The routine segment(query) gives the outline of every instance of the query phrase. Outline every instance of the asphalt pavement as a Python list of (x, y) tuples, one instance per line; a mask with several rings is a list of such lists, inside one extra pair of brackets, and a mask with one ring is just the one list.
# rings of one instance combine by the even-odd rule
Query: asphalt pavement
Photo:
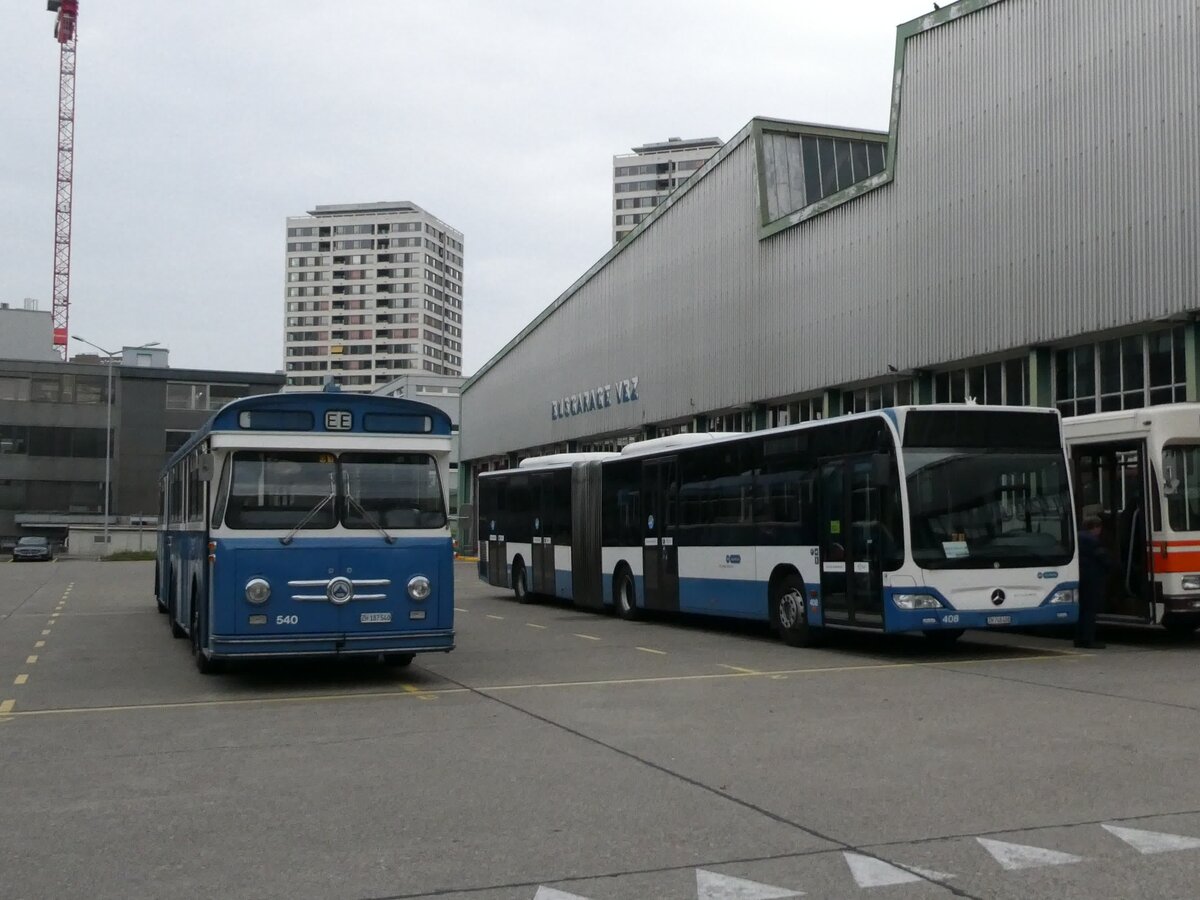
[(361, 661), (262, 663), (207, 677), (194, 670), (186, 641), (173, 641), (152, 597), (153, 563), (62, 562), (0, 565), (0, 897), (460, 898), (466, 900), (768, 900), (772, 898), (1194, 898), (1200, 896), (1200, 645), (1147, 629), (1105, 630), (1108, 650), (1077, 652), (1066, 641), (1022, 634), (969, 635), (948, 651), (917, 638), (843, 634), (817, 649), (788, 649), (759, 627), (676, 617), (631, 623), (554, 604), (524, 605), (476, 580), (473, 564), (457, 566), (458, 648), (397, 670)]

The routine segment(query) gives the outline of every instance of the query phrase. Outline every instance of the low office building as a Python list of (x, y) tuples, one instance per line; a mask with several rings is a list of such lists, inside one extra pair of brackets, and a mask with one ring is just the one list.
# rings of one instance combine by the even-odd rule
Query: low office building
[[(7, 546), (24, 534), (44, 534), (62, 542), (70, 525), (103, 525), (109, 373), (108, 364), (82, 355), (69, 362), (0, 359), (0, 544)], [(240, 396), (278, 391), (283, 386), (283, 375), (166, 368), (165, 351), (129, 349), (112, 366), (110, 493), (110, 524), (138, 526), (156, 521), (158, 505), (158, 473), (169, 455), (221, 405)]]
[(1200, 169), (1191, 164), (1200, 141), (1200, 114), (1189, 98), (1198, 78), (1195, 37), (1200, 31), (1200, 8), (1170, 0), (1079, 7), (1052, 0), (960, 0), (899, 27), (890, 126), (884, 134), (756, 117), (463, 385), (463, 507), (473, 498), (472, 475), (545, 452), (615, 448), (631, 440), (691, 430), (747, 430), (890, 405), (958, 400), (1056, 407), (1067, 415), (1200, 398), (1196, 317), (1200, 309)]

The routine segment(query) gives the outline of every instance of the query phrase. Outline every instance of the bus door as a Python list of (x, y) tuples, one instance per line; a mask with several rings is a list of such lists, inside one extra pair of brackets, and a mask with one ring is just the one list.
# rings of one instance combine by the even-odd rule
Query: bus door
[(679, 596), (678, 548), (676, 544), (676, 528), (678, 520), (678, 467), (676, 457), (645, 462), (642, 474), (643, 519), (644, 537), (643, 546), (644, 600), (647, 609), (679, 610)]
[(863, 455), (822, 461), (819, 487), (821, 584), (823, 618), (829, 622), (882, 628), (883, 622), (882, 580), (880, 551), (881, 529), (880, 483), (877, 472), (885, 468), (886, 456)]
[(546, 474), (534, 477), (531, 487), (534, 520), (532, 534), (532, 582), (530, 586), (531, 592), (546, 596), (555, 596), (555, 572), (552, 517), (556, 514), (553, 508), (554, 498), (550, 480), (553, 475)]
[(1108, 580), (1100, 612), (1112, 615), (1133, 617), (1147, 621), (1152, 620), (1153, 580), (1151, 574), (1152, 556), (1149, 549), (1151, 532), (1146, 519), (1150, 507), (1146, 500), (1151, 496), (1150, 473), (1145, 440), (1079, 445), (1071, 451), (1078, 521), (1086, 515), (1098, 515), (1102, 523), (1101, 540), (1115, 564)]

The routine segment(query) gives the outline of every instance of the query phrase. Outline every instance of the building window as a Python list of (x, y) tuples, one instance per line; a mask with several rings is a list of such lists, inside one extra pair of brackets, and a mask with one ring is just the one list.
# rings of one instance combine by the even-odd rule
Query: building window
[(935, 403), (960, 403), (970, 401), (981, 404), (1019, 406), (1028, 405), (1027, 373), (1027, 359), (1023, 357), (981, 365), (935, 373), (933, 399)]
[[(166, 409), (206, 411), (216, 411), (232, 400), (246, 396), (249, 389), (248, 385), (241, 384), (168, 382), (166, 400)], [(301, 348), (305, 349), (318, 350), (321, 348)]]
[(0, 377), (0, 400), (17, 401), (28, 401), (30, 397), (30, 379), (26, 377)]
[(807, 421), (824, 419), (824, 402), (822, 396), (815, 396), (787, 403), (782, 403), (769, 406), (767, 410), (767, 419), (768, 427), (781, 427)]
[(842, 392), (841, 413), (846, 414), (855, 413), (911, 404), (913, 394), (911, 380), (906, 379)]
[(1134, 335), (1058, 350), (1054, 358), (1054, 402), (1064, 416), (1085, 415), (1093, 412), (1140, 408), (1144, 406), (1183, 401), (1186, 397), (1185, 329), (1181, 325), (1140, 335)]

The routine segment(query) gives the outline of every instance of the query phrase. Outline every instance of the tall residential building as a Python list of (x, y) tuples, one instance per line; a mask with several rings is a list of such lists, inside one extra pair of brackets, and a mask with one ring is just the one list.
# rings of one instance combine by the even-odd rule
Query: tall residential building
[(288, 389), (311, 388), (333, 381), (346, 390), (369, 391), (411, 370), (441, 375), (462, 375), (463, 235), (414, 203), (405, 201), (356, 204), (319, 205), (305, 215), (287, 218), (285, 309), (285, 365)]
[(676, 187), (684, 182), (723, 146), (723, 142), (715, 137), (692, 139), (673, 137), (664, 142), (652, 143), (632, 148), (633, 153), (616, 155), (613, 159), (614, 187), (613, 221), (614, 241), (618, 242), (633, 230)]

